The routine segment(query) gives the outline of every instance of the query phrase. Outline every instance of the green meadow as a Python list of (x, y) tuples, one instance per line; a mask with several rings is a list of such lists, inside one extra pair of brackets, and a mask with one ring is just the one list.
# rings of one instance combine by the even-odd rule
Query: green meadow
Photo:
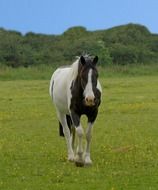
[[(158, 66), (142, 65), (138, 66), (119, 66), (104, 68), (99, 68), (100, 72), (100, 79), (103, 89), (102, 102), (97, 120), (94, 127), (92, 140), (91, 153), (93, 164), (91, 167), (76, 167), (75, 164), (67, 162), (67, 152), (64, 138), (59, 137), (58, 132), (58, 123), (55, 111), (48, 93), (49, 84), (49, 80), (53, 71), (52, 67), (24, 68), (13, 69), (9, 68), (2, 68), (0, 71), (0, 189), (5, 190), (82, 190), (157, 190), (158, 188)], [(86, 126), (86, 118), (82, 117), (82, 122), (85, 130)]]

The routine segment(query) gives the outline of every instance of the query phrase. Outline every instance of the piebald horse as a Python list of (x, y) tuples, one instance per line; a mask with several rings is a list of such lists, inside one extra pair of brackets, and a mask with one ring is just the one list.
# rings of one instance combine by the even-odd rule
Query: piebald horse
[[(98, 113), (98, 109), (101, 102), (101, 97), (102, 89), (100, 83), (98, 79), (98, 72), (96, 66), (98, 60), (98, 56), (92, 57), (88, 55), (84, 55), (77, 58), (77, 60), (71, 65), (67, 67), (62, 67), (57, 69), (53, 74), (50, 82), (50, 86), (49, 91), (56, 109), (58, 120), (59, 118), (60, 134), (61, 136), (65, 136), (68, 152), (68, 160), (75, 162), (77, 166), (91, 165), (92, 161), (90, 155), (90, 150), (91, 134), (94, 122), (96, 119)], [(85, 151), (83, 154), (82, 140), (84, 133), (84, 131), (81, 124), (80, 119), (83, 114), (87, 116), (88, 120), (88, 126), (86, 132), (86, 142), (87, 140)], [(76, 151), (74, 150), (75, 134), (77, 134), (78, 142)]]

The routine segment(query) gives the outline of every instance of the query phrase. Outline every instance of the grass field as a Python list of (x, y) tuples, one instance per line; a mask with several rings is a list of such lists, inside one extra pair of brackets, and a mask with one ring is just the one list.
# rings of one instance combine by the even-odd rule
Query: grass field
[[(158, 77), (154, 71), (150, 73), (144, 73), (133, 75), (127, 72), (125, 75), (111, 73), (105, 77), (102, 70), (101, 77), (101, 81), (103, 89), (103, 98), (98, 117), (94, 128), (91, 153), (94, 166), (86, 168), (79, 168), (67, 161), (66, 148), (64, 139), (58, 136), (58, 122), (48, 92), (49, 80), (51, 71), (37, 73), (32, 70), (16, 70), (6, 69), (6, 71), (0, 73), (0, 173), (0, 189), (5, 190), (77, 190), (83, 189), (98, 190), (158, 190)], [(85, 118), (82, 119), (83, 124), (85, 127)]]

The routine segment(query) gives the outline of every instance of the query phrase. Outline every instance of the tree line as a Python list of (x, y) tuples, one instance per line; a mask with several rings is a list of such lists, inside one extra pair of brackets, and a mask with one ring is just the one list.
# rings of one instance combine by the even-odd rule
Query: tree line
[(138, 64), (147, 63), (158, 62), (158, 34), (153, 34), (144, 26), (136, 24), (128, 24), (125, 25), (114, 27), (107, 30), (89, 31), (84, 27), (80, 26), (70, 28), (61, 35), (52, 35), (38, 34), (31, 32), (29, 32), (24, 35), (17, 31), (13, 31), (7, 30), (0, 28), (0, 66), (4, 65), (13, 67), (15, 68), (21, 66), (28, 67), (32, 65), (37, 65), (41, 64), (50, 65), (59, 65), (70, 64), (76, 58), (74, 57), (86, 53), (99, 56), (101, 65), (112, 64)]

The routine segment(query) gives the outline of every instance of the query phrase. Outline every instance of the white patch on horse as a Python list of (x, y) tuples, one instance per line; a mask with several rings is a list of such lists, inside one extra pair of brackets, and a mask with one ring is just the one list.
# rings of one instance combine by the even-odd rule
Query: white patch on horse
[(84, 90), (84, 96), (85, 98), (89, 97), (93, 99), (94, 99), (95, 95), (94, 97), (94, 93), (92, 87), (92, 69), (90, 69), (88, 73), (88, 81)]

